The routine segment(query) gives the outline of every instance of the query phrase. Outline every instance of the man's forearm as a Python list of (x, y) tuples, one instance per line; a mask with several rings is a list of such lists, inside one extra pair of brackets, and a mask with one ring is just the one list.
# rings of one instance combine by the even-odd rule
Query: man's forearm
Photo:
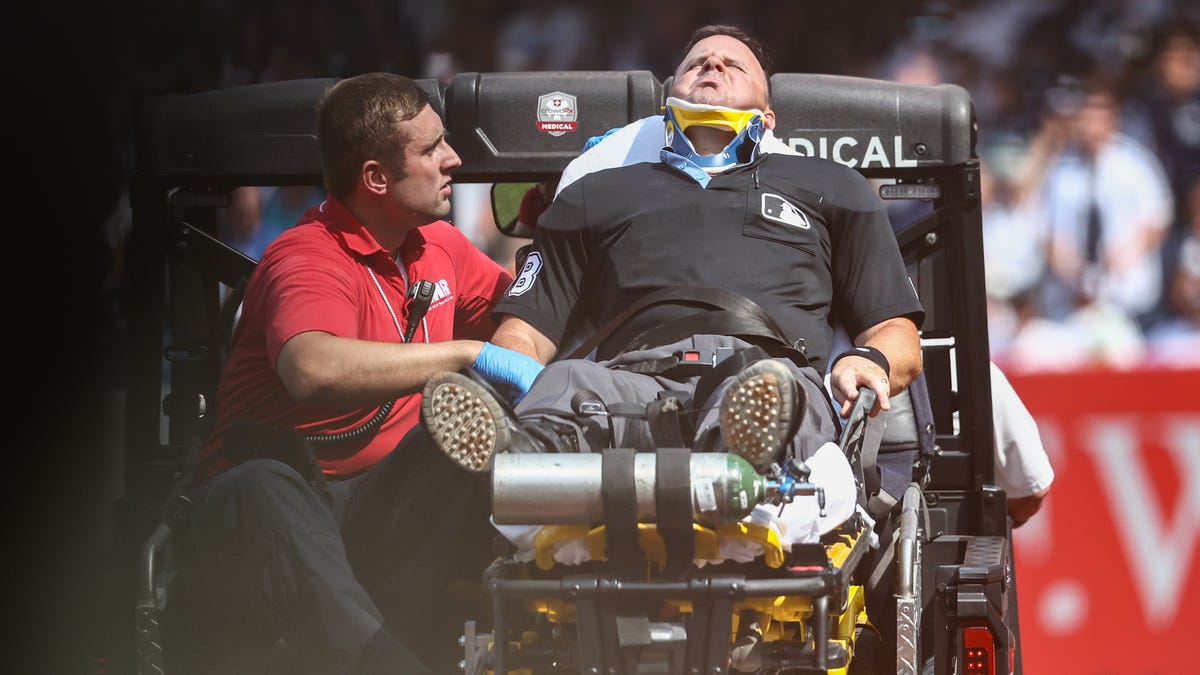
[[(883, 410), (890, 410), (890, 396), (902, 391), (921, 371), (921, 358), (919, 334), (913, 322), (904, 318), (897, 318), (878, 323), (856, 336), (855, 347), (872, 347), (877, 354), (866, 354), (849, 351), (841, 357), (835, 356), (830, 375), (830, 384), (834, 398), (841, 404), (841, 416), (849, 415), (859, 387), (868, 387), (874, 390), (878, 397), (878, 406)], [(875, 357), (880, 354), (886, 359), (885, 363)]]
[(874, 347), (882, 352), (887, 358), (890, 366), (889, 381), (892, 393), (896, 393), (904, 389), (922, 371), (922, 363), (919, 335), (914, 324), (907, 319), (893, 319), (877, 325), (861, 334), (855, 344)]
[(285, 388), (297, 400), (316, 405), (369, 405), (385, 399), (409, 395), (420, 391), (429, 378), (440, 371), (457, 370), (470, 366), (479, 353), (484, 343), (472, 340), (454, 340), (427, 344), (419, 343), (408, 344), (375, 342), (335, 336), (321, 332), (312, 331), (297, 335), (287, 342), (280, 351), (276, 367)]
[(527, 322), (512, 316), (505, 316), (491, 340), (492, 344), (521, 353), (536, 359), (543, 364), (549, 362), (557, 351), (557, 345)]

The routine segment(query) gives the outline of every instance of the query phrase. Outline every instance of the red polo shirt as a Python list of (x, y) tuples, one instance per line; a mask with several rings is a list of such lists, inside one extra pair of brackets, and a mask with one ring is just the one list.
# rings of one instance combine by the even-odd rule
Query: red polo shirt
[[(410, 234), (399, 252), (405, 272), (339, 200), (330, 195), (325, 202), (308, 210), (297, 225), (283, 232), (265, 251), (247, 286), (231, 352), (219, 385), (215, 430), (201, 453), (201, 478), (228, 466), (219, 452), (223, 432), (234, 419), (247, 419), (308, 434), (337, 432), (355, 427), (372, 416), (378, 407), (347, 409), (300, 404), (290, 396), (274, 370), (281, 345), (299, 333), (318, 330), (338, 336), (381, 342), (402, 342), (388, 304), (404, 330), (409, 316), (407, 285), (420, 280), (433, 281), (437, 289), (424, 321), (415, 329), (414, 342), (489, 338), (496, 327), (489, 313), (511, 282), (511, 276), (450, 224), (440, 221), (419, 228)], [(318, 459), (329, 477), (343, 477), (358, 473), (382, 459), (419, 420), (420, 393), (400, 398), (377, 432), (343, 443), (317, 445)]]

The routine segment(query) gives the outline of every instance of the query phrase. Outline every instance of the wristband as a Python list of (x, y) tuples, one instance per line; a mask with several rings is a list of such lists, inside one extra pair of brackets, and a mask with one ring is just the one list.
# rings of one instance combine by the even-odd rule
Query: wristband
[(882, 368), (886, 376), (890, 377), (890, 364), (887, 358), (879, 349), (869, 346), (856, 346), (838, 355), (831, 363), (830, 368), (841, 359), (848, 356), (859, 356), (867, 359), (871, 361)]

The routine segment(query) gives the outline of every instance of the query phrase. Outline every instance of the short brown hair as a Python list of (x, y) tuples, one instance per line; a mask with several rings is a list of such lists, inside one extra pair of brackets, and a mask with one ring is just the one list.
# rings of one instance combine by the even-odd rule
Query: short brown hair
[(316, 131), (326, 190), (344, 200), (353, 190), (363, 163), (369, 160), (378, 160), (394, 171), (403, 172), (405, 150), (410, 138), (400, 123), (412, 119), (430, 102), (427, 92), (410, 79), (396, 74), (375, 72), (355, 76), (338, 81), (326, 90), (317, 105), (317, 126)]
[(763, 44), (740, 28), (732, 25), (710, 24), (696, 29), (691, 35), (688, 42), (682, 51), (681, 59), (686, 57), (698, 42), (710, 37), (722, 35), (731, 37), (745, 44), (757, 60), (767, 77), (769, 86), (771, 71), (770, 58)]

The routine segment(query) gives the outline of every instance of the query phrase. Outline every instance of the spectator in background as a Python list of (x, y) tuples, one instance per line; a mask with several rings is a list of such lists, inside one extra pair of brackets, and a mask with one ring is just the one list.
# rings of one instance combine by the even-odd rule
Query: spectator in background
[(242, 251), (256, 259), (260, 258), (264, 250), (278, 235), (298, 222), (307, 209), (321, 202), (325, 195), (324, 190), (313, 186), (274, 186), (257, 188), (259, 192), (261, 218), (252, 238), (247, 243), (247, 248)]
[(1186, 233), (1187, 206), (1184, 198), (1194, 181), (1200, 177), (1200, 26), (1185, 19), (1166, 27), (1155, 52), (1145, 86), (1128, 100), (1122, 110), (1123, 130), (1149, 147), (1158, 155), (1170, 180), (1172, 189), (1179, 200), (1176, 211), (1176, 232)]
[(220, 58), (221, 68), (219, 75), (220, 86), (225, 87), (241, 86), (257, 82), (262, 69), (265, 56), (266, 32), (262, 27), (264, 20), (257, 7), (239, 5), (229, 19), (231, 24), (225, 36), (226, 44)]
[(996, 355), (995, 360), (1009, 372), (1061, 372), (1092, 368), (1106, 368), (1129, 370), (1139, 366), (1147, 355), (1146, 340), (1135, 322), (1116, 306), (1092, 301), (1079, 306), (1061, 320), (1050, 319), (1037, 312), (1035, 299), (1029, 294), (1023, 294), (1012, 299), (1017, 318), (1015, 334), (1004, 353)]
[[(1182, 16), (1167, 25), (1158, 40), (1146, 76), (1137, 79), (1144, 86), (1123, 106), (1123, 129), (1152, 149), (1162, 162), (1176, 200), (1175, 216), (1162, 248), (1162, 259), (1165, 288), (1172, 283), (1184, 239), (1188, 237), (1193, 217), (1189, 210), (1187, 195), (1195, 183), (1200, 180), (1200, 25)], [(1155, 319), (1170, 322), (1179, 317), (1169, 297), (1170, 289), (1166, 288)]]
[(232, 190), (230, 205), (219, 225), (220, 236), (223, 241), (244, 254), (256, 260), (260, 259), (265, 249), (278, 235), (298, 222), (308, 208), (320, 203), (324, 197), (324, 191), (314, 186), (242, 186)]
[(661, 80), (672, 76), (678, 63), (678, 54), (675, 45), (686, 43), (690, 33), (697, 23), (692, 19), (699, 13), (693, 0), (660, 0), (638, 9), (640, 21), (628, 21), (626, 8), (615, 9), (621, 15), (609, 55), (610, 67), (621, 70), (648, 70)]
[(417, 28), (401, 4), (392, 0), (360, 0), (355, 3), (344, 33), (343, 42), (347, 51), (343, 75), (352, 75), (364, 72), (377, 71), (396, 73), (415, 77), (420, 71), (423, 58), (423, 49), (417, 34)]
[(230, 192), (230, 204), (219, 224), (219, 234), (222, 241), (243, 252), (249, 249), (257, 235), (262, 216), (261, 197), (258, 186), (244, 186), (235, 188)]
[(1029, 218), (1035, 218), (1036, 240), (1044, 242), (1046, 270), (1036, 286), (1011, 298), (1015, 320), (1013, 336), (1005, 351), (993, 355), (1006, 372), (1066, 371), (1097, 366), (1124, 369), (1138, 366), (1145, 354), (1145, 340), (1134, 318), (1156, 305), (1161, 286), (1158, 247), (1169, 218), (1172, 198), (1159, 164), (1149, 150), (1117, 132), (1117, 103), (1110, 90), (1093, 80), (1086, 88), (1076, 79), (1062, 78), (1046, 92), (1046, 110), (1039, 132), (1031, 139), (1017, 175), (1018, 200), (1029, 200)]
[(1200, 178), (1196, 178), (1182, 203), (1187, 207), (1184, 233), (1177, 256), (1178, 262), (1168, 280), (1165, 296), (1170, 318), (1153, 326), (1149, 338), (1152, 347), (1150, 364), (1178, 368), (1200, 368)]
[(1019, 155), (1025, 151), (1025, 146), (1016, 139), (988, 147), (981, 151), (980, 176), (980, 192), (985, 268), (985, 287), (988, 304), (989, 326), (989, 343), (993, 356), (1006, 352), (1017, 328), (1017, 314), (1014, 299), (1033, 292), (1044, 271), (1043, 244), (1039, 236), (1036, 220), (1029, 211), (1028, 200), (1023, 201), (1014, 174)]
[(496, 68), (501, 71), (560, 70), (581, 69), (587, 55), (595, 52), (590, 43), (591, 26), (588, 15), (577, 2), (569, 0), (519, 0), (514, 11), (499, 25), (496, 46)]
[(1063, 319), (1087, 305), (1108, 305), (1136, 320), (1154, 309), (1162, 289), (1160, 247), (1172, 216), (1173, 197), (1160, 162), (1149, 149), (1119, 132), (1118, 101), (1106, 82), (1096, 79), (1087, 82), (1062, 126), (1046, 126), (1047, 133), (1064, 135), (1056, 141), (1058, 149), (1033, 197), (1044, 222), (1049, 272), (1043, 287), (1042, 310), (1050, 319)]

